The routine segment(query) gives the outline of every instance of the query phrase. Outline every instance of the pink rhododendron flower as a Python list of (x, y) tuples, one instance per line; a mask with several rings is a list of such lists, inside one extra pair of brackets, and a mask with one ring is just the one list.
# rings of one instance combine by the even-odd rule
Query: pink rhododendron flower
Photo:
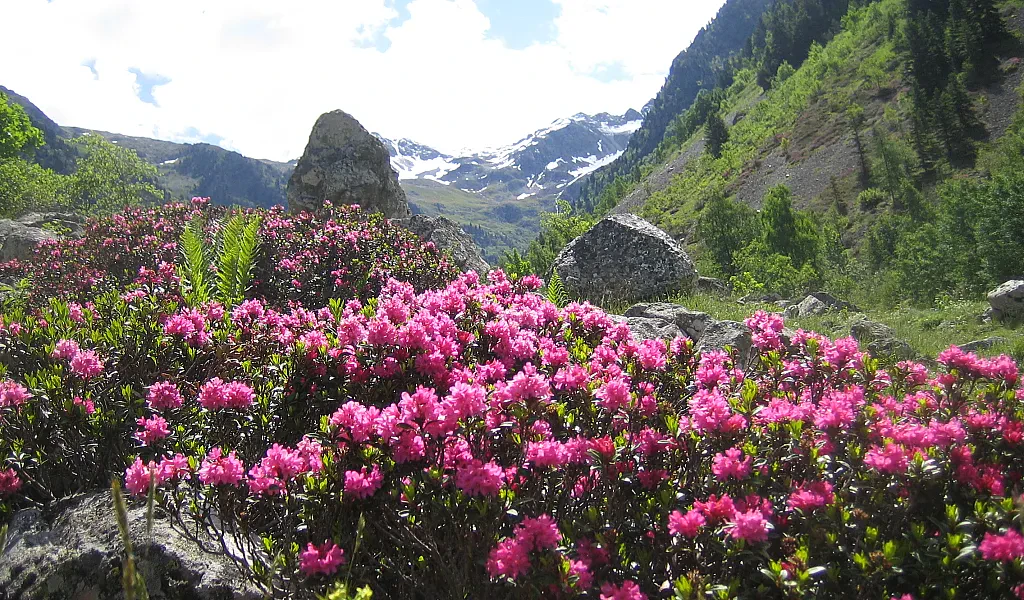
[(236, 486), (243, 478), (245, 473), (243, 463), (237, 458), (235, 450), (224, 456), (221, 447), (216, 447), (210, 450), (199, 469), (199, 480), (206, 485), (229, 485)]
[(534, 518), (528, 517), (517, 527), (515, 537), (531, 548), (537, 551), (556, 548), (561, 539), (561, 535), (554, 520), (548, 515), (544, 514)]
[(737, 448), (729, 448), (724, 455), (721, 453), (716, 454), (713, 460), (712, 471), (717, 478), (721, 481), (725, 481), (731, 477), (740, 480), (744, 479), (750, 474), (752, 465), (752, 458), (748, 456), (744, 458), (743, 453)]
[(15, 493), (21, 488), (21, 482), (16, 472), (12, 469), (7, 469), (5, 470), (0, 470), (0, 496), (7, 496)]
[(150, 408), (156, 410), (173, 409), (182, 406), (183, 400), (176, 385), (172, 382), (156, 382), (148, 388), (147, 398)]
[(79, 352), (70, 360), (70, 368), (71, 372), (85, 379), (91, 378), (101, 374), (104, 368), (104, 364), (95, 351), (89, 350)]
[(643, 594), (639, 586), (633, 581), (627, 580), (620, 586), (616, 586), (610, 583), (605, 583), (601, 588), (600, 600), (647, 600), (647, 596)]
[(504, 472), (502, 468), (493, 462), (485, 463), (479, 460), (474, 460), (470, 463), (463, 466), (457, 470), (455, 480), (456, 486), (470, 496), (497, 496), (504, 481)]
[(489, 576), (495, 578), (503, 576), (515, 579), (527, 572), (530, 566), (529, 557), (530, 547), (513, 537), (500, 542), (489, 554), (486, 566)]
[(72, 401), (73, 405), (82, 407), (82, 408), (87, 415), (92, 415), (95, 411), (95, 404), (93, 400), (89, 398), (84, 399), (79, 396), (75, 396)]
[(358, 471), (345, 471), (345, 477), (344, 490), (346, 494), (358, 499), (364, 499), (374, 495), (381, 486), (383, 481), (383, 476), (380, 472), (378, 466), (374, 465), (371, 471), (365, 466)]
[(735, 539), (740, 539), (750, 543), (766, 542), (768, 536), (769, 524), (760, 510), (751, 510), (746, 512), (737, 512), (729, 524), (729, 536)]
[(685, 515), (678, 511), (674, 511), (670, 514), (668, 522), (668, 529), (671, 534), (676, 535), (680, 535), (691, 538), (697, 535), (702, 527), (706, 524), (706, 520), (699, 510), (690, 510)]
[(71, 359), (80, 352), (80, 346), (76, 341), (68, 339), (61, 339), (56, 344), (54, 349), (51, 354), (53, 358), (62, 360)]
[(589, 569), (588, 564), (581, 560), (570, 560), (569, 576), (577, 578), (575, 588), (579, 590), (588, 590), (592, 588), (594, 584), (593, 576)]
[(144, 445), (150, 445), (154, 442), (164, 438), (170, 434), (167, 421), (158, 414), (148, 419), (144, 418), (138, 418), (137, 423), (142, 429), (134, 434), (134, 437)]
[(198, 403), (208, 410), (215, 410), (228, 408), (241, 409), (247, 408), (255, 402), (255, 393), (247, 384), (237, 381), (226, 383), (219, 378), (215, 377), (205, 383), (199, 390)]
[(888, 443), (883, 450), (873, 446), (864, 456), (864, 464), (883, 473), (899, 474), (906, 473), (909, 465), (909, 459), (905, 450), (897, 444)]
[(983, 558), (990, 561), (1010, 561), (1024, 557), (1024, 536), (1015, 530), (1011, 529), (1001, 535), (986, 532), (981, 543), (978, 548)]
[(9, 407), (19, 407), (32, 397), (32, 394), (22, 385), (13, 381), (7, 380), (0, 382), (0, 408)]
[(800, 510), (804, 512), (810, 512), (818, 508), (831, 504), (835, 501), (835, 496), (833, 492), (833, 487), (830, 483), (823, 481), (817, 481), (811, 483), (802, 485), (792, 492), (787, 502), (788, 507), (792, 510)]
[(330, 540), (319, 546), (309, 543), (304, 551), (300, 555), (300, 570), (304, 575), (312, 577), (317, 575), (328, 576), (333, 575), (341, 565), (345, 563), (344, 551)]

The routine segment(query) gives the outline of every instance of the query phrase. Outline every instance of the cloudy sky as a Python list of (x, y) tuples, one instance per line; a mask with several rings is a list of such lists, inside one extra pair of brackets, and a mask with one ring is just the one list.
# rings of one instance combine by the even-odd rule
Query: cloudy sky
[(642, 107), (660, 88), (672, 59), (716, 13), (723, 0), (5, 0), (5, 52), (0, 53), (0, 84), (28, 97), (59, 124), (186, 142), (206, 141), (259, 158), (286, 160), (299, 156), (317, 115), (338, 108), (349, 111), (369, 129), (393, 138), (406, 137), (450, 153), (509, 144), (558, 118), (581, 112), (621, 112)]

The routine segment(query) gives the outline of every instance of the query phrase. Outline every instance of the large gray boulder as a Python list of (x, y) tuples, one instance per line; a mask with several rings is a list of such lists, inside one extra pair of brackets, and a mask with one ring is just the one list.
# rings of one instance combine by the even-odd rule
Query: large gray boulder
[(824, 292), (815, 292), (808, 295), (800, 302), (786, 307), (785, 314), (786, 318), (818, 316), (831, 312), (847, 311), (850, 312), (859, 312), (859, 309), (854, 305), (848, 302), (840, 300), (829, 294)]
[(987, 298), (992, 310), (990, 315), (998, 319), (1006, 317), (1015, 319), (1024, 317), (1024, 280), (1009, 280), (989, 292)]
[(318, 210), (326, 200), (334, 204), (359, 204), (365, 211), (383, 213), (386, 218), (406, 218), (410, 213), (405, 193), (400, 186), (397, 174), (391, 166), (389, 153), (381, 141), (372, 135), (352, 116), (340, 110), (322, 114), (314, 125), (307, 145), (288, 183), (287, 198), (289, 209), (293, 212)]
[(640, 217), (630, 214), (620, 214), (604, 218), (588, 231), (568, 244), (555, 259), (554, 267), (570, 296), (596, 302), (628, 302), (680, 292), (692, 292), (698, 276), (695, 266), (681, 245), (664, 232)]
[[(38, 509), (26, 509), (15, 514), (10, 525), (7, 548), (0, 555), (0, 598), (7, 600), (118, 600), (124, 597), (120, 574), (123, 549), (116, 524), (110, 492), (99, 492), (68, 500), (51, 523), (46, 522)], [(146, 507), (133, 507), (128, 510), (128, 522), (138, 569), (144, 578), (151, 600), (256, 600), (264, 597), (242, 579), (233, 562), (224, 556), (208, 554), (173, 530), (165, 520), (156, 519), (151, 539), (146, 537)]]
[(752, 332), (743, 322), (727, 321), (713, 321), (706, 329), (696, 347), (696, 351), (701, 353), (717, 349), (724, 349), (728, 347), (738, 351), (740, 364), (745, 364), (749, 357), (752, 345)]
[(714, 320), (705, 313), (691, 310), (679, 304), (660, 302), (635, 304), (624, 312), (626, 317), (638, 317), (659, 319), (673, 324), (688, 337), (694, 340), (700, 340), (706, 329)]
[(425, 215), (414, 215), (407, 219), (395, 220), (396, 223), (410, 230), (426, 242), (432, 242), (441, 250), (449, 252), (458, 266), (464, 271), (471, 270), (484, 275), (490, 270), (490, 266), (483, 258), (478, 247), (470, 235), (465, 232), (458, 224), (443, 216), (433, 217)]
[(918, 354), (908, 342), (897, 337), (896, 332), (884, 324), (864, 318), (860, 318), (854, 321), (851, 326), (851, 336), (867, 349), (871, 355), (881, 358), (894, 358), (898, 360), (911, 360), (917, 358)]

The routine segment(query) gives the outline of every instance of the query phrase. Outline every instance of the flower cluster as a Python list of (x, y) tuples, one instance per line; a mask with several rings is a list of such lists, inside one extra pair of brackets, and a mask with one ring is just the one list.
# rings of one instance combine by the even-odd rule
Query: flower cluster
[[(1011, 597), (1019, 585), (1023, 543), (1014, 495), (1024, 469), (1024, 399), (1016, 366), (1007, 357), (981, 358), (952, 349), (942, 354), (937, 374), (914, 362), (881, 368), (850, 339), (832, 340), (805, 330), (783, 335), (781, 316), (759, 312), (749, 319), (755, 349), (748, 361), (728, 348), (697, 353), (693, 340), (636, 340), (628, 327), (588, 303), (555, 306), (535, 293), (539, 280), (467, 273), (439, 285), (439, 263), (403, 234), (391, 240), (396, 256), (382, 252), (389, 226), (348, 208), (325, 215), (267, 218), (263, 231), (278, 259), (257, 269), (256, 296), (233, 306), (184, 306), (158, 264), (72, 310), (61, 302), (0, 322), (0, 345), (13, 359), (0, 386), (0, 457), (0, 502), (5, 508), (44, 503), (79, 486), (99, 488), (118, 475), (134, 497), (154, 492), (166, 512), (217, 533), (275, 578), (271, 586), (311, 597), (326, 590), (347, 558), (353, 580), (374, 582), (386, 597), (538, 596), (630, 599), (664, 597), (664, 589), (706, 598), (726, 589), (738, 597), (896, 597), (953, 589), (962, 597)], [(349, 251), (372, 257), (373, 267), (355, 265)]]

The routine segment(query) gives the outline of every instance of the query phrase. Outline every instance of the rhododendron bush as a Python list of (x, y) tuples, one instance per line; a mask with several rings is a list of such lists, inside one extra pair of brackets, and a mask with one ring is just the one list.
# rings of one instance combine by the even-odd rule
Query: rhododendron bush
[(433, 290), (391, 279), (375, 295), (317, 307), (252, 298), (228, 310), (217, 304), (188, 307), (160, 294), (106, 293), (82, 305), (55, 300), (31, 314), (15, 309), (4, 317), (0, 345), (5, 371), (0, 380), (0, 494), (7, 511), (120, 480), (140, 502), (151, 493), (188, 536), (211, 533), (252, 578), (280, 597), (311, 597), (339, 581), (370, 585), (379, 598), (518, 598), (1015, 598), (1024, 595), (1020, 475), (1024, 465), (1024, 414), (1017, 367), (1009, 358), (981, 359), (953, 348), (941, 354), (937, 374), (911, 362), (882, 367), (848, 339), (833, 341), (804, 331), (784, 334), (780, 316), (758, 313), (749, 319), (756, 350), (746, 365), (731, 351), (696, 352), (690, 339), (635, 341), (626, 326), (586, 303), (558, 308), (537, 294), (538, 279), (510, 280), (497, 270), (484, 282), (471, 272)]
[[(354, 206), (328, 207), (317, 213), (285, 214), (281, 208), (246, 211), (263, 216), (260, 232), (263, 241), (255, 270), (253, 295), (277, 306), (293, 302), (316, 307), (326, 305), (330, 298), (371, 298), (391, 276), (414, 284), (417, 290), (442, 286), (458, 274), (452, 262), (429, 244), (424, 244), (416, 235), (393, 224), (378, 214), (366, 214)], [(49, 297), (73, 298), (85, 301), (102, 292), (113, 290), (133, 294), (151, 293), (175, 296), (179, 293), (176, 264), (180, 255), (178, 241), (187, 224), (195, 219), (203, 223), (210, 242), (229, 214), (225, 208), (211, 205), (208, 198), (195, 198), (188, 204), (172, 203), (156, 207), (130, 209), (110, 217), (90, 220), (82, 238), (44, 241), (36, 248), (33, 260), (0, 263), (0, 277), (28, 277), (31, 283), (31, 300), (34, 305), (45, 305)]]

